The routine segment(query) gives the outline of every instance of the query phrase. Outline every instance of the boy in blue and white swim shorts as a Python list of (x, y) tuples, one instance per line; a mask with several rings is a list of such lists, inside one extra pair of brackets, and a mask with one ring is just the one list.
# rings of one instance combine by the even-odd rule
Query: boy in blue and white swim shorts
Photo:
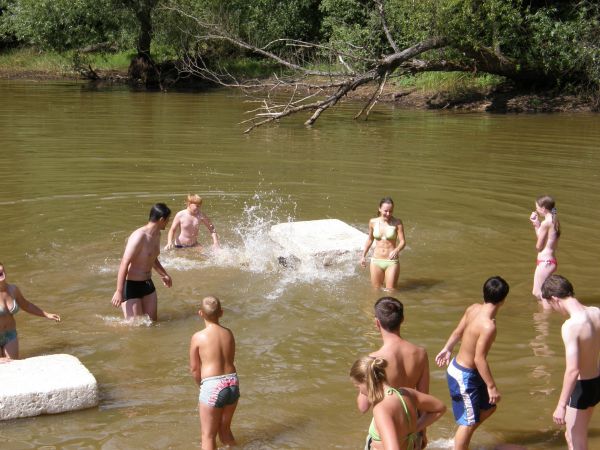
[[(487, 356), (496, 336), (496, 316), (509, 292), (509, 285), (502, 277), (496, 276), (487, 279), (483, 286), (483, 303), (476, 303), (469, 306), (444, 346), (435, 359), (439, 367), (449, 364), (447, 377), (454, 415), (458, 425), (454, 439), (454, 450), (467, 450), (475, 430), (493, 414), (501, 397), (487, 361)], [(452, 360), (452, 351), (458, 342), (462, 342), (458, 354)]]
[(476, 369), (465, 368), (456, 362), (456, 358), (453, 358), (447, 370), (447, 380), (451, 398), (454, 416), (457, 424), (460, 425), (470, 426), (480, 422), (480, 410), (488, 410), (494, 407), (489, 401), (487, 386)]

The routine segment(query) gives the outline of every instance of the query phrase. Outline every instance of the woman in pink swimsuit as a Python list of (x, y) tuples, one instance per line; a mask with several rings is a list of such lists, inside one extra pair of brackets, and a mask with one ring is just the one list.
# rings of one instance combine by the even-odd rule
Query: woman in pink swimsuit
[[(543, 305), (545, 309), (549, 309), (549, 305), (541, 296), (541, 287), (543, 283), (557, 268), (557, 262), (555, 253), (560, 235), (560, 224), (557, 216), (557, 212), (554, 199), (547, 195), (537, 197), (535, 205), (537, 209), (530, 216), (530, 220), (534, 228), (537, 237), (536, 244), (537, 255), (536, 268), (534, 275), (533, 288), (532, 293)], [(540, 221), (540, 216), (544, 219)]]

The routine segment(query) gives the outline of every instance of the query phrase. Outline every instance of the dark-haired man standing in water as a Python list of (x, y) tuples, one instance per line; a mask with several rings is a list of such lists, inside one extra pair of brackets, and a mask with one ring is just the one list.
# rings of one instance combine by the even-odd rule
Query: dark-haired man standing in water
[[(484, 304), (478, 303), (469, 306), (444, 347), (435, 358), (439, 367), (450, 364), (447, 370), (447, 378), (455, 419), (458, 426), (454, 440), (454, 450), (467, 450), (474, 431), (496, 410), (496, 405), (501, 398), (487, 361), (487, 355), (496, 337), (496, 327), (495, 318), (509, 291), (509, 284), (499, 276), (487, 279), (483, 287)], [(457, 356), (450, 362), (454, 346), (461, 340), (461, 345)]]
[(552, 275), (543, 282), (541, 289), (542, 298), (547, 301), (553, 310), (569, 317), (562, 326), (561, 332), (565, 347), (566, 359), (566, 365), (561, 393), (553, 417), (555, 424), (566, 425), (566, 440), (570, 450), (588, 450), (587, 440), (588, 428), (595, 406), (600, 400), (600, 309), (596, 307), (586, 307), (575, 298), (572, 284), (565, 278), (559, 275)]
[(131, 319), (138, 316), (148, 315), (152, 321), (157, 321), (157, 294), (151, 278), (152, 267), (158, 272), (164, 285), (170, 288), (172, 284), (171, 278), (158, 260), (160, 252), (160, 241), (161, 231), (165, 229), (171, 213), (170, 209), (163, 203), (157, 203), (150, 209), (149, 221), (146, 225), (136, 230), (129, 236), (118, 272), (116, 291), (112, 299), (112, 304), (116, 307), (121, 306), (125, 319)]
[[(430, 377), (427, 352), (424, 348), (411, 343), (400, 336), (400, 327), (404, 320), (403, 305), (400, 301), (392, 297), (382, 297), (374, 304), (375, 324), (381, 335), (383, 343), (380, 349), (370, 354), (369, 356), (383, 358), (388, 362), (385, 370), (387, 380), (390, 386), (395, 388), (408, 387), (424, 393), (429, 393), (429, 385)], [(367, 411), (371, 405), (365, 395), (359, 393), (357, 399), (358, 409), (363, 413)], [(422, 432), (423, 440), (426, 443), (425, 431)], [(420, 445), (414, 447), (420, 449)]]

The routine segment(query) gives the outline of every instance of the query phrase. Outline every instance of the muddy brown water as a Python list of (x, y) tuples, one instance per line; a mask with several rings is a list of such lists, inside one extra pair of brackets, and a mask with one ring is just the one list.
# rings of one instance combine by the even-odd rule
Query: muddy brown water
[[(530, 294), (535, 258), (534, 235), (528, 220), (536, 196), (545, 192), (556, 196), (563, 231), (558, 254), (559, 272), (572, 280), (578, 297), (587, 304), (599, 304), (600, 192), (600, 125), (596, 115), (498, 115), (394, 110), (390, 105), (379, 105), (367, 123), (351, 120), (360, 105), (347, 103), (322, 118), (314, 128), (304, 128), (300, 117), (243, 136), (240, 122), (249, 106), (236, 92), (182, 93), (142, 93), (120, 88), (94, 89), (79, 83), (0, 81), (0, 135), (2, 232), (0, 254), (10, 281), (19, 285), (27, 298), (64, 319), (58, 325), (21, 312), (17, 317), (22, 357), (58, 353), (75, 354), (98, 379), (101, 401), (97, 409), (9, 421), (0, 424), (2, 449), (185, 449), (198, 447), (197, 389), (188, 373), (188, 338), (202, 326), (195, 314), (199, 298), (211, 292), (221, 297), (225, 308), (223, 323), (235, 332), (242, 395), (232, 428), (243, 449), (360, 449), (371, 417), (355, 410), (355, 391), (346, 374), (355, 358), (379, 345), (370, 308), (381, 293), (371, 290), (367, 273), (351, 258), (325, 269), (310, 261), (292, 271), (277, 265), (277, 251), (266, 234), (273, 223), (336, 217), (364, 231), (382, 196), (391, 195), (396, 203), (395, 215), (404, 220), (408, 245), (402, 254), (399, 297), (407, 308), (403, 336), (428, 348), (432, 376), (431, 391), (450, 405), (444, 374), (432, 361), (468, 304), (480, 300), (482, 282), (496, 273), (510, 281), (511, 292), (498, 317), (498, 335), (489, 360), (503, 398), (495, 415), (474, 434), (473, 449), (492, 449), (501, 444), (516, 444), (533, 449), (563, 449), (565, 440), (551, 418), (559, 393), (564, 367), (559, 316), (541, 314)], [(205, 198), (204, 209), (217, 226), (224, 248), (219, 254), (184, 251), (163, 253), (161, 260), (174, 279), (172, 290), (159, 286), (159, 323), (127, 326), (110, 303), (125, 239), (133, 229), (144, 224), (151, 204), (163, 200), (175, 211), (182, 208), (186, 192), (197, 192)], [(455, 428), (450, 411), (429, 430), (430, 448), (448, 449)], [(593, 417), (589, 448), (600, 448), (599, 420)]]

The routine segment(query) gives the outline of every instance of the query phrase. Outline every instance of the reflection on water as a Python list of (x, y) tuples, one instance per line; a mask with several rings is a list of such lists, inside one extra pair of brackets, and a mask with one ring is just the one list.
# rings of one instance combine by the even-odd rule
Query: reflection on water
[[(197, 389), (188, 373), (188, 340), (202, 325), (196, 313), (199, 300), (208, 293), (220, 296), (224, 307), (223, 324), (235, 331), (242, 398), (232, 428), (243, 449), (317, 448), (359, 449), (371, 418), (355, 411), (355, 392), (346, 374), (355, 358), (378, 347), (380, 338), (373, 326), (372, 304), (382, 293), (371, 288), (368, 274), (351, 255), (328, 266), (310, 260), (284, 266), (278, 261), (282, 251), (267, 238), (270, 227), (278, 222), (338, 218), (365, 232), (381, 197), (391, 195), (406, 229), (407, 247), (402, 253), (398, 296), (406, 307), (402, 335), (436, 355), (468, 305), (480, 299), (483, 280), (498, 273), (510, 282), (511, 292), (498, 317), (498, 333), (489, 361), (503, 398), (495, 416), (476, 432), (473, 448), (490, 450), (506, 443), (534, 449), (563, 449), (564, 439), (551, 420), (564, 369), (559, 316), (540, 313), (530, 294), (532, 245), (528, 218), (533, 198), (549, 192), (561, 203), (561, 272), (573, 282), (582, 301), (597, 303), (597, 261), (590, 249), (600, 247), (600, 235), (589, 232), (600, 226), (599, 196), (600, 130), (594, 115), (501, 116), (400, 111), (381, 105), (367, 122), (353, 122), (345, 104), (310, 130), (290, 122), (242, 135), (238, 124), (245, 107), (235, 93), (136, 93), (123, 89), (90, 91), (77, 84), (0, 82), (0, 135), (3, 175), (0, 179), (0, 204), (3, 220), (0, 256), (14, 282), (36, 304), (63, 316), (59, 325), (25, 314), (17, 316), (22, 356), (65, 352), (79, 357), (100, 382), (101, 403), (98, 409), (5, 422), (0, 429), (0, 439), (12, 448), (188, 449), (198, 446)], [(170, 290), (157, 283), (160, 322), (124, 325), (120, 311), (110, 304), (125, 240), (134, 229), (144, 224), (151, 204), (164, 200), (173, 210), (183, 209), (186, 193), (197, 192), (204, 198), (203, 207), (218, 228), (223, 249), (213, 253), (208, 235), (200, 236), (206, 248), (164, 252), (160, 258), (174, 280)], [(455, 427), (450, 412), (429, 431), (430, 448), (450, 448)], [(449, 403), (444, 371), (431, 365), (431, 392)], [(600, 447), (597, 426), (591, 433), (590, 448)]]
[(533, 319), (534, 329), (536, 334), (534, 338), (530, 343), (533, 353), (538, 359), (539, 364), (533, 368), (532, 376), (545, 385), (545, 387), (538, 386), (532, 393), (540, 393), (548, 395), (552, 393), (556, 388), (552, 385), (551, 372), (551, 367), (547, 366), (544, 361), (549, 361), (546, 359), (555, 355), (555, 351), (551, 349), (547, 342), (549, 334), (549, 316), (551, 312), (543, 309), (533, 314)]

